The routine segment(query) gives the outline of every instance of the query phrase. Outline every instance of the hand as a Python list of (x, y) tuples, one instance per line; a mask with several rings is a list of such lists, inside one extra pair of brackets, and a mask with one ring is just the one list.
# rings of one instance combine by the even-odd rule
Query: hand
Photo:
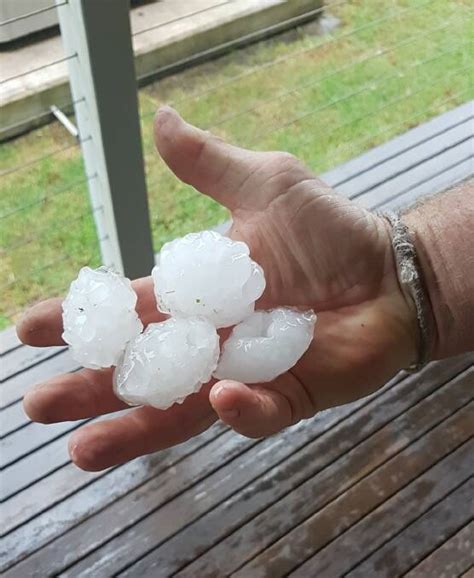
[[(211, 382), (183, 403), (164, 411), (148, 407), (135, 408), (120, 417), (82, 426), (70, 438), (70, 455), (77, 465), (88, 470), (99, 470), (181, 442), (203, 431), (219, 418), (240, 433), (252, 437), (270, 435), (323, 409), (348, 402), (372, 392), (416, 358), (416, 319), (412, 305), (405, 300), (398, 285), (387, 226), (384, 220), (336, 194), (290, 154), (276, 152), (253, 152), (232, 146), (211, 135), (185, 123), (172, 109), (163, 108), (155, 119), (156, 142), (159, 153), (177, 177), (227, 207), (232, 213), (233, 223), (229, 236), (248, 243), (253, 258), (265, 269), (267, 290), (257, 305), (261, 308), (284, 305), (312, 308), (318, 313), (315, 336), (310, 348), (294, 368), (273, 382), (250, 387), (231, 381)], [(113, 395), (110, 369), (95, 371), (85, 369), (76, 373), (59, 376), (32, 389), (24, 399), (25, 410), (33, 420), (47, 423), (85, 418), (113, 412), (127, 407)], [(52, 299), (33, 307), (19, 323), (18, 334), (24, 343), (39, 346), (62, 344), (61, 300)], [(138, 297), (138, 312), (145, 324), (162, 319), (156, 308), (151, 278), (134, 281)]]

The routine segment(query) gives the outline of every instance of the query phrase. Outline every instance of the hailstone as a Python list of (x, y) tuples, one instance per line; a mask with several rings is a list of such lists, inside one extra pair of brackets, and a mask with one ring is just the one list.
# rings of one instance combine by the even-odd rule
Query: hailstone
[(207, 319), (200, 317), (179, 318), (175, 317), (162, 322), (150, 324), (144, 332), (128, 344), (122, 360), (116, 368), (114, 374), (114, 390), (117, 396), (131, 405), (151, 405), (160, 409), (166, 409), (176, 402), (181, 404), (187, 396), (198, 391), (202, 384), (209, 381), (216, 367), (219, 356), (219, 338), (215, 327)]
[(137, 298), (129, 280), (103, 267), (95, 270), (85, 266), (80, 271), (77, 279), (72, 282), (68, 294), (63, 302), (63, 321), (64, 331), (62, 337), (70, 346), (74, 359), (85, 367), (94, 369), (116, 365), (128, 342), (141, 332), (143, 327), (135, 309)]
[(158, 308), (162, 312), (176, 316), (203, 316), (210, 320), (216, 327), (226, 327), (238, 323), (254, 311), (255, 302), (263, 293), (265, 286), (265, 280), (262, 268), (249, 257), (249, 248), (245, 243), (234, 241), (213, 231), (204, 231), (197, 233), (193, 233), (165, 244), (161, 251), (156, 265), (152, 272)]
[(221, 356), (214, 376), (218, 379), (231, 379), (249, 384), (271, 381), (281, 374), (293, 367), (308, 348), (313, 338), (314, 327), (316, 322), (316, 316), (312, 310), (303, 312), (289, 308), (278, 308), (267, 311), (257, 311), (234, 328), (230, 336), (224, 344)]

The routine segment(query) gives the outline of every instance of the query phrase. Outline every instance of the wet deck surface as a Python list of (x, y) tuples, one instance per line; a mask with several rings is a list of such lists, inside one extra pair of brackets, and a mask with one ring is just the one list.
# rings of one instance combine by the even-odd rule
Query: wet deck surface
[[(30, 423), (22, 410), (20, 399), (29, 385), (77, 367), (66, 349), (58, 347), (41, 350), (19, 345), (12, 329), (1, 334), (1, 483), (2, 567), (6, 576), (146, 576), (219, 577), (298, 576), (303, 578), (368, 577), (437, 577), (474, 576), (474, 480), (474, 353), (430, 365), (417, 375), (400, 374), (377, 393), (355, 403), (325, 412), (274, 437), (262, 440), (248, 440), (218, 424), (200, 436), (180, 446), (97, 474), (82, 472), (68, 460), (66, 438), (83, 421), (46, 426)], [(385, 144), (325, 175), (327, 182), (369, 207), (392, 208), (409, 203), (423, 195), (441, 190), (474, 173), (471, 102)]]

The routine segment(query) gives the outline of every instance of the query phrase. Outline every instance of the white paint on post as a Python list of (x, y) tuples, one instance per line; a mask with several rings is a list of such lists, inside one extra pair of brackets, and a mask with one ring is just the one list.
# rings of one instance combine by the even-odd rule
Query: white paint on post
[(103, 264), (121, 273), (124, 271), (118, 239), (110, 191), (110, 186), (104, 153), (95, 89), (91, 69), (90, 56), (86, 39), (81, 0), (70, 0), (66, 5), (60, 0), (56, 0), (58, 7), (58, 13), (65, 54), (76, 54), (76, 58), (68, 60), (70, 82), (73, 101), (78, 102), (75, 111), (86, 173), (90, 177), (88, 183), (90, 199), (99, 242), (101, 255)]

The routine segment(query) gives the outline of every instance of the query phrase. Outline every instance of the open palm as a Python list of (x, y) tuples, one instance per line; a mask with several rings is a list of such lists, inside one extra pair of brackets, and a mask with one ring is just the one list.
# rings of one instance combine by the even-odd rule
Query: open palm
[[(157, 147), (164, 160), (177, 176), (230, 209), (234, 221), (228, 235), (249, 244), (253, 258), (265, 269), (267, 290), (257, 305), (262, 308), (283, 305), (314, 308), (318, 313), (315, 337), (309, 350), (294, 368), (271, 383), (251, 387), (230, 381), (208, 384), (181, 404), (164, 411), (148, 407), (135, 408), (115, 418), (85, 425), (73, 434), (70, 441), (71, 458), (83, 469), (97, 470), (182, 442), (204, 430), (219, 418), (244, 435), (258, 437), (272, 434), (302, 419), (311, 417), (319, 410), (350, 401), (373, 391), (399, 370), (413, 361), (416, 344), (416, 327), (413, 309), (403, 296), (398, 286), (387, 227), (383, 219), (368, 212), (336, 194), (290, 154), (275, 152), (254, 152), (234, 147), (186, 123), (171, 109), (165, 108), (158, 113), (155, 123)], [(116, 411), (126, 406), (112, 394), (112, 370), (85, 370), (60, 376), (32, 389), (25, 397), (25, 409), (32, 419), (45, 423), (86, 418)], [(35, 306), (24, 317), (17, 328), (20, 338), (31, 345), (44, 346), (62, 343), (61, 300), (52, 299)], [(145, 324), (162, 319), (157, 310), (150, 277), (133, 282), (138, 295), (138, 312)]]

